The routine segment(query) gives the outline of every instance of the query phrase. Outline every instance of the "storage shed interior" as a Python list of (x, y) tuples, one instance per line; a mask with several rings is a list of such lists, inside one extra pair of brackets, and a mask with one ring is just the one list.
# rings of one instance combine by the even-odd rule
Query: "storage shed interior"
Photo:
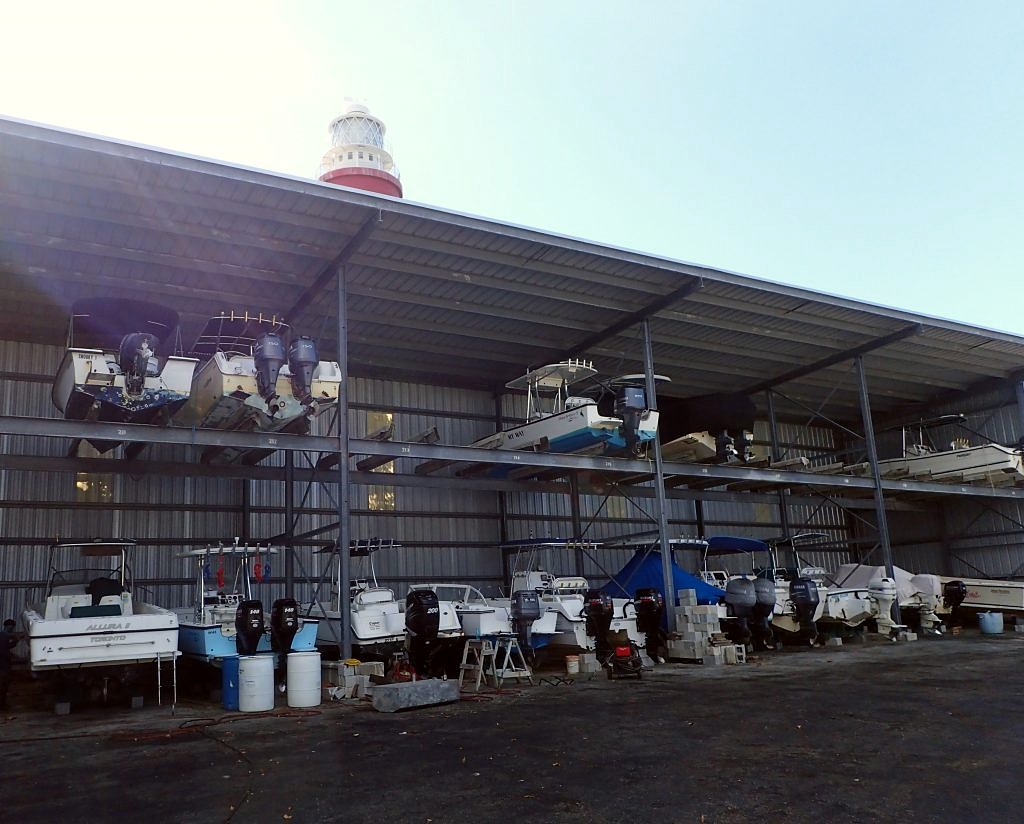
[[(159, 429), (127, 437), (151, 443), (139, 456), (69, 454), (69, 445), (90, 423), (68, 428), (50, 402), (50, 385), (64, 350), (69, 307), (83, 297), (121, 297), (155, 302), (177, 310), (186, 348), (209, 317), (230, 310), (276, 316), (319, 341), (321, 356), (346, 362), (350, 459), (351, 538), (387, 536), (402, 545), (375, 558), (375, 575), (397, 589), (422, 580), (461, 581), (487, 588), (501, 586), (507, 571), (503, 544), (528, 538), (585, 536), (606, 543), (585, 556), (582, 572), (599, 583), (630, 557), (615, 541), (656, 530), (656, 471), (650, 461), (599, 462), (575, 456), (531, 455), (505, 477), (494, 478), (459, 448), (522, 416), (521, 399), (504, 386), (530, 367), (574, 356), (591, 360), (603, 376), (644, 372), (644, 326), (664, 400), (738, 391), (756, 403), (755, 447), (776, 461), (805, 457), (799, 468), (666, 463), (667, 519), (671, 537), (722, 534), (762, 536), (815, 530), (825, 536), (802, 560), (831, 569), (850, 559), (880, 563), (874, 479), (825, 469), (866, 460), (860, 362), (882, 458), (900, 448), (899, 425), (942, 414), (963, 413), (974, 437), (1015, 445), (1024, 435), (1019, 397), (1024, 338), (394, 199), (13, 120), (0, 121), (0, 538), (0, 610), (14, 615), (46, 575), (46, 546), (58, 537), (127, 536), (140, 542), (135, 576), (169, 607), (188, 602), (190, 570), (178, 551), (234, 539), (294, 545), (295, 597), (307, 601), (317, 585), (321, 547), (338, 539), (340, 473), (321, 460), (342, 443), (336, 415), (319, 417), (311, 435), (281, 439), (280, 449), (256, 464), (202, 462), (209, 433)], [(1024, 487), (889, 480), (881, 483), (895, 562), (912, 571), (988, 577), (1012, 576), (1024, 569)], [(271, 598), (286, 587), (284, 558), (273, 560), (267, 587)], [(574, 554), (553, 552), (544, 561), (556, 571), (573, 571)], [(434, 473), (416, 470), (430, 460), (450, 462)], [(390, 460), (366, 469), (356, 463), (373, 456)], [(392, 441), (367, 437), (393, 425)], [(951, 426), (935, 436), (948, 442), (960, 432)], [(414, 442), (435, 427), (437, 442)]]

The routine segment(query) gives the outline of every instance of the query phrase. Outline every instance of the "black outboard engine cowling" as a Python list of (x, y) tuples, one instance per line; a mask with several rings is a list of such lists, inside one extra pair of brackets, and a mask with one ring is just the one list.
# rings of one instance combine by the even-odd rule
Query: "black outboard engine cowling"
[(614, 416), (623, 419), (621, 430), (630, 455), (639, 456), (643, 449), (638, 433), (641, 422), (644, 418), (647, 411), (647, 403), (645, 389), (639, 386), (624, 385), (619, 388), (615, 399), (614, 410)]
[(814, 617), (820, 598), (815, 581), (809, 578), (800, 577), (790, 581), (790, 598), (793, 603), (801, 628), (801, 635), (812, 644), (816, 638), (817, 632)]
[(595, 639), (595, 646), (599, 659), (611, 652), (607, 638), (613, 617), (614, 607), (611, 597), (600, 590), (592, 589), (585, 594), (583, 613), (585, 618), (587, 635)]
[(746, 578), (734, 578), (727, 581), (726, 589), (725, 602), (735, 620), (727, 622), (728, 634), (731, 640), (735, 643), (745, 645), (749, 642), (751, 635), (749, 621), (753, 616), (757, 601), (754, 581)]
[(144, 392), (144, 382), (149, 370), (150, 359), (155, 356), (155, 350), (159, 342), (156, 337), (151, 334), (142, 332), (135, 332), (124, 336), (120, 344), (118, 354), (118, 365), (125, 377), (125, 388), (128, 395), (138, 396)]
[(752, 634), (756, 645), (767, 648), (773, 645), (774, 640), (771, 623), (777, 599), (775, 586), (773, 582), (764, 578), (756, 578), (754, 582), (756, 601), (750, 621)]
[(288, 352), (288, 364), (291, 375), (290, 380), (294, 396), (305, 405), (309, 405), (312, 401), (311, 388), (314, 372), (319, 363), (319, 358), (317, 346), (314, 340), (308, 336), (300, 336), (291, 342)]
[(430, 590), (410, 590), (406, 597), (405, 619), (408, 641), (410, 662), (418, 675), (426, 675), (429, 669), (432, 649), (438, 637), (440, 618), (440, 605), (436, 593)]
[(636, 617), (637, 629), (641, 632), (645, 633), (647, 654), (654, 660), (661, 658), (660, 651), (667, 639), (665, 630), (662, 624), (665, 608), (664, 597), (660, 590), (653, 588), (641, 588), (636, 590), (634, 597), (634, 604), (636, 611)]
[(280, 370), (286, 361), (286, 353), (283, 341), (279, 334), (272, 332), (266, 332), (258, 340), (253, 354), (258, 390), (262, 398), (269, 403), (276, 395), (276, 388)]
[(942, 589), (942, 597), (944, 606), (950, 610), (950, 626), (959, 626), (960, 607), (967, 597), (967, 587), (963, 581), (958, 580), (944, 582)]
[(240, 603), (236, 610), (235, 622), (236, 628), (236, 649), (239, 655), (253, 655), (257, 653), (260, 639), (263, 635), (265, 628), (262, 602), (258, 600), (247, 600)]
[(522, 650), (528, 653), (532, 648), (532, 623), (541, 617), (542, 611), (540, 600), (538, 593), (532, 590), (520, 590), (513, 593), (510, 600), (510, 613), (512, 621), (512, 628), (516, 635)]
[(271, 612), (271, 636), (272, 648), (282, 654), (287, 654), (291, 652), (291, 644), (299, 629), (299, 610), (297, 602), (290, 597), (273, 601)]

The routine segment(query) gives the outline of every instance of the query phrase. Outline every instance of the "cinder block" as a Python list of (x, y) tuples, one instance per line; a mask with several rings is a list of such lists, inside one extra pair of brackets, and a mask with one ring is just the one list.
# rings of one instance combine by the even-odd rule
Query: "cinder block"
[(459, 687), (457, 679), (423, 679), (425, 680), (378, 685), (373, 688), (373, 708), (381, 712), (395, 712), (400, 710), (459, 701)]
[(842, 639), (838, 637), (828, 637), (825, 642), (825, 646), (830, 647), (842, 647), (843, 643)]
[(56, 715), (69, 715), (71, 707), (70, 702), (56, 702), (54, 706), (54, 711)]
[(1020, 633), (1024, 633), (1024, 624), (1017, 623), (1014, 627), (1014, 631)]
[(681, 589), (677, 591), (677, 601), (680, 606), (697, 606), (697, 597), (695, 589)]
[(710, 638), (710, 633), (697, 630), (688, 630), (680, 633), (680, 640), (693, 643), (707, 643)]
[(897, 640), (902, 641), (916, 641), (918, 637), (916, 633), (908, 631), (900, 631), (897, 636)]
[(588, 661), (584, 661), (581, 659), (579, 666), (579, 672), (582, 674), (590, 674), (602, 671), (602, 666), (596, 660)]
[(579, 662), (581, 666), (586, 663), (597, 663), (597, 658), (596, 653), (581, 653), (579, 656)]
[(130, 699), (130, 705), (131, 709), (142, 709), (144, 705), (144, 697), (141, 695), (133, 695)]

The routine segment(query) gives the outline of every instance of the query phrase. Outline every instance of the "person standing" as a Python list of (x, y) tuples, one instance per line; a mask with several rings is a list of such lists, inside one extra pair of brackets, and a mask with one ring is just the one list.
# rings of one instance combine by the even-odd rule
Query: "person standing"
[(7, 710), (7, 697), (11, 676), (13, 661), (13, 650), (18, 643), (21, 636), (15, 632), (16, 622), (12, 619), (6, 619), (3, 624), (3, 629), (0, 633), (0, 709)]

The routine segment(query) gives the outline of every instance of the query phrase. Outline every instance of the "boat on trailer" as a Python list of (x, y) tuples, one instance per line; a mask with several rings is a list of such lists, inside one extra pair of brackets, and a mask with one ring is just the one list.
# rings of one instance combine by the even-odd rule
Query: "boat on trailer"
[[(102, 681), (105, 692), (111, 678), (128, 687), (136, 680), (140, 665), (156, 664), (158, 686), (162, 664), (170, 661), (176, 689), (176, 660), (178, 656), (178, 619), (174, 612), (136, 598), (129, 563), (129, 552), (136, 546), (132, 540), (95, 540), (90, 542), (68, 542), (51, 545), (50, 554), (51, 571), (42, 601), (27, 605), (22, 615), (30, 652), (30, 666), (33, 673), (58, 675), (67, 680)], [(70, 565), (68, 558), (76, 555), (86, 560), (75, 566)]]
[[(174, 609), (179, 622), (179, 650), (191, 659), (219, 666), (223, 659), (239, 655), (237, 613), (244, 603), (255, 601), (252, 577), (260, 583), (270, 575), (270, 558), (278, 552), (275, 547), (244, 544), (236, 537), (231, 545), (209, 546), (180, 553), (178, 557), (189, 558), (195, 565), (195, 593), (193, 606)], [(256, 652), (277, 654), (315, 650), (318, 622), (314, 619), (298, 617), (298, 628), (287, 649), (278, 649), (274, 632), (274, 620), (282, 608), (289, 608), (288, 599), (278, 599), (269, 614), (264, 611), (263, 632), (259, 634)], [(227, 577), (227, 561), (234, 565), (230, 583)]]
[(592, 455), (622, 455), (636, 457), (643, 454), (648, 443), (656, 437), (659, 412), (648, 407), (644, 375), (626, 375), (612, 381), (609, 386), (615, 394), (612, 415), (602, 414), (595, 399), (587, 396), (570, 394), (571, 388), (582, 381), (595, 378), (597, 372), (590, 361), (570, 359), (529, 370), (524, 375), (506, 384), (506, 388), (525, 392), (525, 422), (477, 440), (470, 446), (488, 449), (525, 450)]
[[(316, 342), (308, 336), (290, 336), (289, 326), (276, 317), (230, 312), (210, 318), (191, 349), (192, 353), (201, 363), (192, 384), (191, 396), (174, 420), (176, 424), (191, 427), (260, 432), (306, 434), (312, 420), (337, 403), (340, 391), (341, 371), (337, 362), (320, 360)], [(256, 463), (269, 454), (271, 450), (213, 447), (203, 453), (203, 461)]]
[[(178, 326), (178, 313), (157, 304), (118, 298), (89, 298), (73, 303), (68, 326), (66, 351), (56, 373), (51, 395), (53, 404), (69, 420), (165, 425), (189, 399), (197, 359), (176, 354), (160, 355), (161, 351), (174, 348)], [(117, 446), (119, 442), (89, 439), (99, 452), (106, 452)]]

